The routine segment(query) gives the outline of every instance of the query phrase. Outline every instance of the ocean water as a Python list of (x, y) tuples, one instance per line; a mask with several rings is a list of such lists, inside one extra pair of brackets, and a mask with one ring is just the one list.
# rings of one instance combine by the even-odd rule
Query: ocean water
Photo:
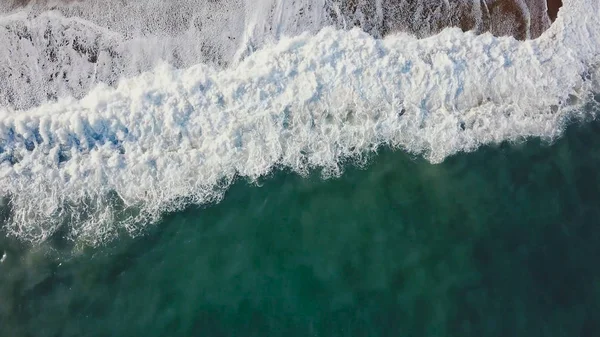
[(594, 0), (565, 0), (553, 24), (543, 1), (515, 1), (516, 17), (494, 2), (453, 1), (436, 6), (427, 1), (360, 0), (244, 1), (48, 1), (0, 3), (0, 82), (0, 336), (597, 336), (600, 331), (600, 253), (598, 164), (600, 84), (600, 3)]
[(600, 273), (597, 262), (600, 257), (600, 172), (600, 122), (572, 125), (563, 137), (551, 145), (535, 139), (521, 144), (486, 147), (474, 153), (456, 155), (437, 165), (402, 153), (383, 149), (363, 168), (349, 167), (342, 177), (323, 181), (317, 172), (305, 178), (280, 170), (257, 184), (238, 180), (220, 203), (169, 214), (143, 237), (117, 240), (101, 248), (87, 248), (75, 253), (66, 242), (50, 241), (31, 249), (12, 240), (1, 242), (9, 254), (1, 265), (0, 310), (2, 336), (483, 336), (597, 336), (600, 331)]

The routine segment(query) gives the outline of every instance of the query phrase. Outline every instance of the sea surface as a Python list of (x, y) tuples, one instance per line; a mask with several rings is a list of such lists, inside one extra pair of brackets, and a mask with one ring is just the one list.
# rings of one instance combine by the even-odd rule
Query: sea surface
[(0, 4), (0, 337), (111, 336), (278, 336), (501, 337), (600, 337), (600, 119), (600, 4), (595, 0), (564, 0), (560, 12), (549, 15), (542, 0), (432, 3), (424, 0), (296, 0), (58, 1), (6, 1)]
[(117, 240), (107, 246), (76, 251), (66, 242), (50, 241), (33, 248), (3, 238), (8, 257), (0, 266), (0, 328), (2, 336), (475, 336), (597, 336), (600, 332), (600, 206), (600, 121), (572, 125), (562, 138), (551, 144), (537, 140), (482, 148), (475, 153), (455, 155), (437, 166), (399, 151), (382, 150), (360, 169), (350, 165), (340, 178), (322, 180), (317, 171), (306, 177), (280, 170), (254, 184), (239, 179), (218, 204), (191, 208), (169, 215), (140, 238)]

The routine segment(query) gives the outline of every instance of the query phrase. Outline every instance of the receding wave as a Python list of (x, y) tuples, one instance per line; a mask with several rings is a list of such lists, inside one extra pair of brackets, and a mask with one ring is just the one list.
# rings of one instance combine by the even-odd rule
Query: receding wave
[[(3, 226), (11, 234), (31, 242), (42, 241), (61, 229), (71, 238), (97, 244), (124, 231), (136, 234), (167, 211), (177, 210), (191, 203), (200, 204), (218, 201), (234, 178), (241, 177), (254, 180), (282, 167), (301, 173), (320, 168), (325, 176), (340, 174), (345, 160), (364, 162), (366, 156), (383, 145), (422, 155), (435, 164), (460, 151), (472, 151), (483, 145), (535, 136), (551, 139), (560, 135), (566, 121), (583, 113), (576, 108), (589, 101), (597, 88), (600, 45), (600, 5), (596, 0), (565, 1), (556, 22), (537, 39), (523, 41), (449, 28), (426, 38), (398, 32), (379, 39), (359, 29), (346, 30), (329, 27), (292, 37), (280, 37), (242, 56), (232, 48), (227, 66), (208, 62), (178, 67), (165, 63), (139, 75), (86, 89), (84, 98), (50, 98), (26, 109), (0, 107), (0, 206), (7, 210)], [(93, 41), (116, 41), (122, 45), (129, 43), (109, 31), (94, 30)], [(75, 27), (81, 23), (74, 19), (65, 19)], [(50, 20), (46, 13), (35, 20)]]

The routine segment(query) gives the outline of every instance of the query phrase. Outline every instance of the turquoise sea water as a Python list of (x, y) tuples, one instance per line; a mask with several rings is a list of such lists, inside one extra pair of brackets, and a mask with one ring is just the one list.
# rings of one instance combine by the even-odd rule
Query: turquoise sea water
[(308, 177), (278, 171), (255, 185), (239, 180), (220, 203), (169, 215), (140, 238), (123, 237), (101, 248), (75, 248), (57, 238), (34, 248), (3, 236), (0, 246), (7, 254), (0, 266), (0, 336), (373, 336), (600, 336), (600, 319), (600, 121), (572, 125), (563, 137), (551, 144), (538, 139), (483, 148), (473, 153), (454, 155), (438, 166), (400, 151), (381, 150), (364, 168), (348, 165), (342, 177), (323, 181), (317, 171)]

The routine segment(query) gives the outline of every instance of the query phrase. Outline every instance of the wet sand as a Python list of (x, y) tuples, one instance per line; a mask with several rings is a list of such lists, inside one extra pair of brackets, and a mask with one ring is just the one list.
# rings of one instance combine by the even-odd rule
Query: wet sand
[[(398, 0), (386, 0), (391, 13), (384, 24), (389, 31), (410, 31), (422, 37), (435, 33), (446, 27), (459, 27), (465, 31), (475, 31), (479, 33), (489, 32), (497, 36), (512, 36), (521, 40), (536, 38), (549, 28), (551, 24), (555, 19), (562, 4), (561, 0), (502, 0), (480, 0), (480, 11), (474, 10), (474, 6), (464, 1), (450, 1), (448, 5), (443, 2), (435, 2), (415, 1), (414, 5)], [(394, 7), (399, 9), (394, 11)], [(426, 26), (423, 30), (424, 22)]]
[(553, 21), (556, 19), (558, 11), (562, 6), (562, 0), (547, 0), (548, 12), (549, 18)]

